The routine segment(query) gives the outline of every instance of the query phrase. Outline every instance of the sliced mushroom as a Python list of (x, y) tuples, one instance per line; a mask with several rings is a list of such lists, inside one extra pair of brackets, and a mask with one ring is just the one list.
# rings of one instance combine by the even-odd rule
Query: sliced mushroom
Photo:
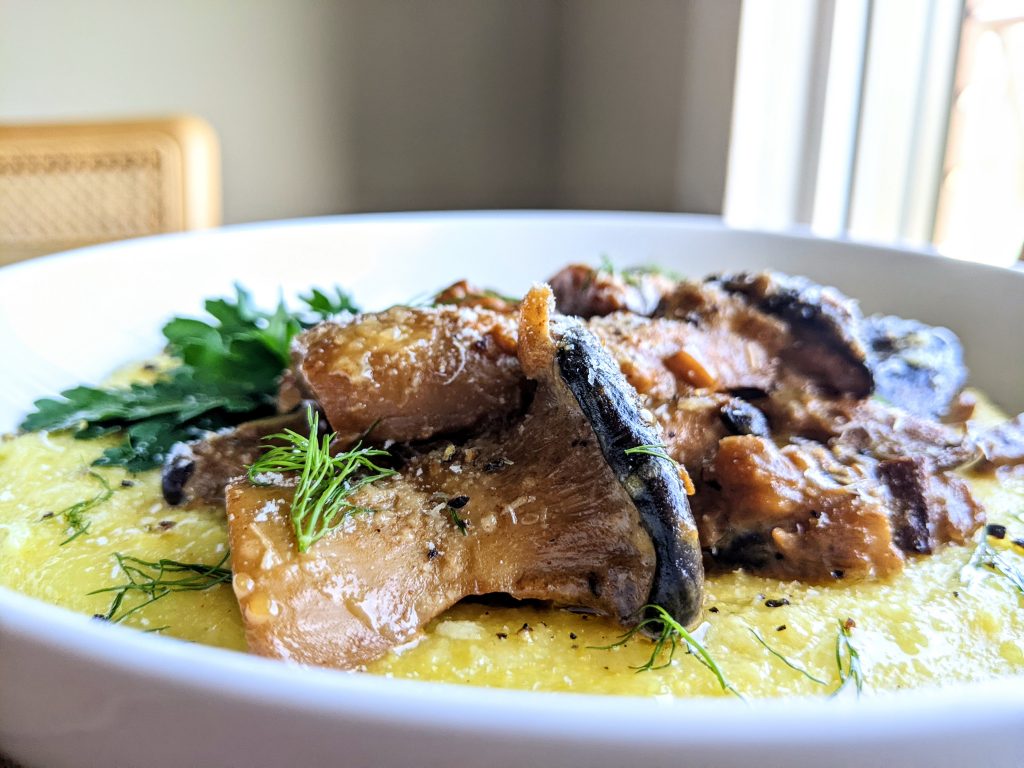
[(616, 313), (608, 316), (592, 318), (587, 325), (617, 361), (622, 371), (642, 396), (658, 402), (699, 390), (724, 391), (736, 388), (770, 388), (777, 372), (778, 340), (785, 334), (777, 321), (765, 318), (764, 326), (755, 330), (749, 321), (738, 328), (727, 318), (720, 317), (710, 322), (697, 325), (673, 319), (652, 319), (626, 313)]
[(586, 265), (574, 264), (567, 266), (550, 278), (550, 284), (556, 299), (557, 309), (560, 313), (588, 318), (626, 311), (642, 315), (650, 315), (657, 307), (663, 296), (673, 288), (676, 281), (655, 269), (645, 268), (628, 268), (622, 271), (607, 269), (596, 269)]
[(682, 623), (691, 624), (699, 617), (703, 575), (696, 534), (679, 471), (670, 462), (645, 454), (627, 454), (625, 449), (659, 442), (659, 434), (643, 418), (634, 393), (591, 335), (579, 323), (562, 323), (553, 338), (548, 320), (549, 292), (536, 288), (527, 298), (522, 313), (519, 356), (525, 371), (539, 383), (529, 411), (504, 428), (475, 438), (458, 447), (451, 444), (411, 458), (398, 475), (359, 490), (353, 501), (375, 511), (350, 518), (344, 526), (299, 554), (289, 522), (292, 488), (254, 486), (243, 480), (228, 486), (227, 503), (235, 586), (252, 651), (293, 661), (354, 669), (417, 637), (425, 624), (464, 597), (495, 592), (608, 615), (624, 623), (636, 622), (645, 603), (658, 602)]
[(349, 316), (319, 325), (297, 337), (293, 350), (293, 373), (301, 388), (318, 402), (342, 444), (351, 442), (366, 434), (376, 442), (419, 440), (476, 427), (496, 415), (502, 418), (522, 406), (525, 382), (516, 359), (515, 317), (478, 308), (445, 306), (436, 308), (395, 307), (380, 313)]
[(1024, 465), (1024, 414), (1020, 414), (1014, 418), (983, 431), (977, 436), (976, 443), (984, 459), (986, 467), (1016, 466)]
[(162, 491), (165, 501), (172, 505), (223, 505), (225, 488), (230, 480), (245, 474), (247, 467), (254, 462), (267, 447), (266, 437), (289, 429), (302, 433), (308, 430), (305, 404), (301, 409), (291, 413), (248, 422), (222, 432), (214, 433), (199, 441), (176, 444), (169, 454), (162, 470)]
[(912, 415), (903, 410), (872, 400), (861, 402), (838, 417), (833, 427), (833, 437), (827, 441), (833, 449), (848, 455), (855, 454), (866, 455), (878, 460), (894, 459), (909, 456), (924, 458), (937, 470), (946, 471), (965, 467), (981, 458), (978, 447), (959, 428)]
[(475, 307), (501, 313), (512, 313), (518, 311), (520, 302), (517, 298), (507, 296), (491, 289), (484, 289), (470, 283), (466, 280), (460, 280), (441, 291), (433, 299), (434, 305), (451, 305), (459, 307)]
[(896, 458), (877, 461), (867, 456), (854, 456), (807, 441), (778, 448), (772, 441), (756, 436), (732, 436), (721, 440), (710, 480), (693, 501), (703, 543), (711, 559), (730, 565), (742, 564), (781, 577), (823, 582), (837, 577), (887, 577), (902, 569), (906, 556), (929, 553), (945, 542), (964, 543), (984, 519), (984, 511), (971, 495), (966, 482), (950, 473), (937, 470), (928, 457)]
[(836, 392), (864, 396), (872, 392), (874, 384), (870, 363), (870, 352), (863, 338), (862, 316), (857, 302), (831, 287), (822, 286), (808, 279), (775, 272), (729, 274), (715, 280), (726, 290), (744, 297), (753, 306), (765, 313), (783, 319), (792, 330), (796, 343), (786, 347), (782, 353), (786, 361), (821, 380)]
[(967, 370), (964, 364), (962, 347), (956, 335), (946, 328), (928, 326), (917, 321), (891, 316), (876, 315), (864, 319), (863, 326), (865, 339), (872, 352), (872, 371), (875, 381), (875, 394), (887, 401), (919, 416), (935, 418), (945, 415), (967, 380)]

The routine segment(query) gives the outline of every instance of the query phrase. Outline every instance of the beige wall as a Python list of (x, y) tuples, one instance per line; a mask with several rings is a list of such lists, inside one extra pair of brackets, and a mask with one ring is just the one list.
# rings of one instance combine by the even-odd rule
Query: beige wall
[(562, 73), (559, 104), (558, 203), (565, 207), (634, 208), (720, 213), (723, 196), (739, 23), (740, 0), (645, 0), (636, 3), (619, 0), (570, 0), (562, 5), (561, 42)]
[(0, 0), (0, 121), (70, 119), (191, 112), (209, 119), (222, 138), (226, 222), (361, 210), (463, 207), (609, 207), (716, 212), (721, 210), (740, 0), (173, 0)]
[(339, 32), (344, 29), (345, 7), (331, 3), (248, 0), (0, 0), (0, 120), (71, 119), (192, 112), (207, 118), (221, 135), (224, 171), (225, 222), (334, 212), (352, 205), (347, 186), (350, 143), (345, 111), (344, 45), (339, 44)]
[(351, 21), (352, 127), (355, 146), (353, 181), (357, 206), (363, 210), (411, 208), (553, 206), (555, 136), (554, 108), (558, 95), (558, 7), (549, 0), (447, 0), (428, 2), (409, 0), (352, 3)]

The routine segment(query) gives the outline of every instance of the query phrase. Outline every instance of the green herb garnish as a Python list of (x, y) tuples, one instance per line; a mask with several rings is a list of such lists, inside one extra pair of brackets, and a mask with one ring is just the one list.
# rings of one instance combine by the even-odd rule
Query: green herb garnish
[(772, 648), (758, 632), (754, 628), (749, 628), (750, 632), (761, 645), (773, 656), (780, 660), (787, 666), (812, 681), (821, 685), (827, 685), (827, 682), (813, 675), (808, 671), (790, 660), (782, 654)]
[(616, 273), (616, 268), (612, 260), (607, 254), (602, 254), (600, 258), (600, 264), (596, 271), (596, 275), (605, 274), (609, 276), (614, 277)]
[(666, 461), (678, 467), (678, 462), (667, 453), (667, 446), (659, 444), (645, 444), (636, 446), (624, 450), (625, 455), (649, 455)]
[(57, 513), (56, 517), (62, 518), (70, 535), (59, 544), (63, 546), (88, 532), (91, 522), (85, 519), (84, 514), (88, 511), (109, 499), (113, 494), (113, 490), (105, 478), (97, 472), (91, 471), (87, 474), (98, 481), (103, 489), (95, 496), (89, 499), (78, 502)]
[(722, 689), (742, 699), (743, 697), (726, 678), (720, 668), (707, 650), (684, 626), (679, 623), (661, 606), (654, 604), (644, 605), (641, 610), (648, 614), (641, 622), (618, 638), (615, 643), (605, 646), (591, 646), (599, 650), (608, 650), (624, 645), (636, 635), (651, 628), (658, 628), (650, 658), (642, 665), (632, 668), (639, 672), (666, 668), (671, 664), (679, 641), (684, 641), (688, 653), (692, 655), (716, 677)]
[(1001, 575), (1024, 596), (1024, 570), (990, 543), (987, 531), (983, 529), (977, 545), (968, 563), (968, 567)]
[[(175, 592), (202, 591), (230, 582), (232, 575), (231, 569), (222, 567), (230, 555), (226, 553), (216, 565), (185, 563), (167, 559), (152, 562), (116, 553), (115, 557), (121, 570), (127, 578), (126, 583), (96, 590), (88, 594), (114, 593), (114, 597), (106, 614), (96, 614), (96, 618), (116, 623), (120, 623), (147, 606)], [(125, 598), (134, 593), (142, 595), (145, 599), (130, 608), (124, 606)], [(151, 631), (157, 631), (167, 628), (162, 627)]]
[(839, 628), (835, 643), (835, 659), (840, 682), (837, 688), (832, 692), (832, 696), (837, 696), (852, 680), (858, 696), (863, 692), (864, 676), (859, 652), (851, 641), (851, 628), (856, 625), (849, 618), (845, 622), (838, 622)]
[(592, 269), (585, 277), (580, 287), (584, 291), (589, 291), (597, 279), (603, 274), (612, 278), (616, 275), (616, 270), (614, 264), (606, 254), (602, 254), (600, 258), (600, 265), (596, 268)]
[(195, 439), (208, 432), (273, 413), (279, 376), (289, 363), (289, 347), (296, 333), (339, 311), (356, 309), (347, 295), (337, 288), (335, 297), (313, 288), (312, 295), (302, 298), (307, 310), (291, 314), (281, 301), (272, 314), (255, 309), (250, 293), (237, 284), (235, 300), (209, 299), (204, 305), (214, 322), (178, 317), (163, 326), (167, 353), (181, 361), (151, 384), (134, 384), (126, 388), (77, 387), (62, 392), (59, 398), (46, 398), (35, 401), (36, 411), (28, 415), (20, 426), (27, 431), (73, 430), (77, 439), (91, 439), (110, 434), (121, 435), (120, 444), (106, 450), (94, 464), (102, 466), (117, 465), (135, 473), (159, 465), (175, 443)]
[(643, 277), (648, 276), (662, 276), (668, 279), (676, 281), (680, 281), (684, 278), (678, 273), (655, 265), (640, 265), (642, 266), (629, 267), (621, 270), (621, 276), (626, 284), (636, 288), (641, 287)]
[(446, 505), (450, 517), (454, 525), (459, 529), (460, 533), (464, 536), (468, 535), (468, 523), (460, 517), (458, 510), (466, 506), (470, 500), (468, 496), (460, 495), (449, 500)]
[[(333, 295), (327, 294), (316, 288), (312, 288), (309, 296), (301, 296), (300, 298), (309, 308), (312, 313), (320, 320), (325, 320), (343, 312), (359, 313), (359, 309), (353, 302), (350, 296), (335, 285)], [(304, 320), (302, 325), (310, 325), (310, 320)]]
[(291, 507), (291, 520), (300, 552), (304, 552), (324, 536), (340, 527), (349, 516), (362, 512), (371, 513), (372, 509), (352, 504), (350, 498), (356, 491), (379, 480), (396, 474), (395, 470), (378, 467), (371, 459), (390, 455), (386, 450), (363, 448), (358, 444), (351, 450), (332, 456), (330, 446), (336, 436), (333, 432), (319, 437), (319, 415), (309, 408), (310, 434), (305, 436), (290, 430), (267, 437), (266, 441), (285, 443), (270, 448), (248, 469), (248, 477), (255, 485), (268, 485), (265, 475), (284, 472), (297, 472), (299, 476)]
[(641, 265), (617, 269), (612, 261), (606, 254), (602, 254), (599, 265), (581, 286), (586, 291), (599, 276), (606, 275), (610, 278), (620, 277), (625, 284), (635, 288), (641, 288), (643, 276), (663, 276), (671, 280), (680, 281), (684, 278), (679, 273), (654, 265)]
[(466, 536), (468, 533), (467, 529), (468, 525), (460, 516), (456, 509), (449, 507), (448, 509), (450, 517), (454, 525), (458, 528), (462, 535)]

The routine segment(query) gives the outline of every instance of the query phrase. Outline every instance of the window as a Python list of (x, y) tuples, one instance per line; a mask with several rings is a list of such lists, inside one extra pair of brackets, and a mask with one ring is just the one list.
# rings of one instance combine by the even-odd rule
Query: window
[(992, 263), (1011, 263), (1020, 252), (1024, 225), (1024, 0), (973, 0), (966, 8), (962, 0), (820, 0), (802, 0), (786, 4), (747, 2), (743, 6), (725, 214), (731, 224), (762, 228), (806, 228), (820, 235), (930, 247), (953, 256)]
[(1023, 257), (1024, 233), (1024, 1), (977, 0), (970, 3), (964, 23), (951, 116), (945, 171), (940, 190), (934, 240), (940, 252), (971, 260), (1002, 263)]

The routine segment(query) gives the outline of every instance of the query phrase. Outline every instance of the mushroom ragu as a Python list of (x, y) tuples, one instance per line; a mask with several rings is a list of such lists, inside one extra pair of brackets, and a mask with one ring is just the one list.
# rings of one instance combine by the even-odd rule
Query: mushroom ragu
[[(432, 306), (338, 315), (299, 334), (277, 399), (282, 415), (176, 447), (164, 469), (164, 495), (171, 504), (219, 500), (227, 509), (235, 589), (253, 652), (344, 669), (362, 666), (419, 636), (426, 624), (463, 599), (498, 595), (611, 617), (627, 628), (651, 616), (652, 605), (691, 628), (701, 618), (703, 572), (736, 568), (814, 583), (891, 578), (911, 560), (969, 540), (986, 516), (957, 470), (982, 460), (992, 466), (1021, 462), (1022, 431), (1016, 421), (981, 435), (966, 429), (972, 408), (959, 343), (951, 331), (893, 317), (864, 317), (855, 303), (834, 289), (775, 273), (722, 275), (699, 282), (639, 271), (618, 273), (574, 265), (559, 273), (519, 301), (461, 282), (440, 293)], [(290, 472), (254, 474), (245, 470), (289, 428), (293, 435), (308, 429), (308, 413), (315, 413), (327, 460), (374, 445), (384, 465), (374, 482), (354, 483), (347, 514), (306, 549), (295, 536), (295, 499), (304, 478)]]

